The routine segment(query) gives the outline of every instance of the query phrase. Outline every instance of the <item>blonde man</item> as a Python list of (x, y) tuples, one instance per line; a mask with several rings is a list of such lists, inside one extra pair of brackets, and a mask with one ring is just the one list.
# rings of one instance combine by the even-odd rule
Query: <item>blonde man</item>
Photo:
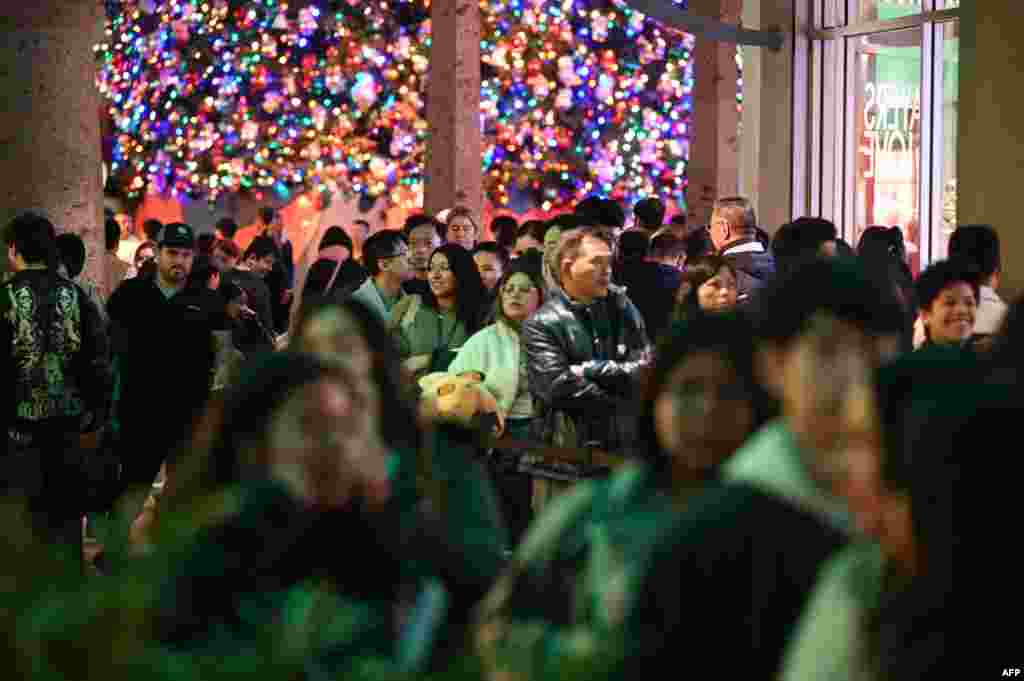
[(756, 217), (752, 205), (745, 197), (726, 197), (715, 201), (708, 229), (714, 247), (733, 267), (737, 274), (738, 302), (743, 304), (758, 290), (765, 286), (775, 273), (775, 263), (772, 255), (757, 235)]

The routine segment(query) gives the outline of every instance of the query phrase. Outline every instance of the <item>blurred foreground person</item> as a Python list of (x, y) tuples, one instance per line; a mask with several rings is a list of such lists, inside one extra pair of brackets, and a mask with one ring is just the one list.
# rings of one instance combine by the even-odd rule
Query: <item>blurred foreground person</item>
[(469, 613), (494, 582), (505, 563), (506, 534), (493, 488), (477, 456), (478, 436), (471, 424), (441, 417), (437, 396), (414, 384), (397, 360), (398, 352), (378, 316), (354, 301), (342, 303), (324, 298), (304, 306), (291, 347), (350, 368), (357, 391), (379, 403), (378, 435), (387, 450), (387, 476), (391, 489), (387, 509), (397, 515), (403, 545), (409, 553), (403, 566), (405, 582), (439, 576), (450, 595), (450, 606), (444, 634), (433, 659), (439, 665), (461, 653)]
[(804, 265), (795, 272), (774, 281), (760, 292), (755, 331), (760, 340), (757, 364), (763, 383), (781, 403), (781, 417), (762, 427), (722, 468), (722, 481), (693, 499), (657, 541), (648, 572), (640, 577), (635, 605), (626, 616), (627, 660), (656, 658), (667, 665), (711, 663), (719, 642), (728, 641), (733, 665), (762, 679), (777, 672), (785, 642), (824, 562), (848, 542), (854, 522), (832, 484), (832, 473), (843, 442), (859, 436), (860, 423), (847, 417), (870, 389), (872, 368), (897, 350), (903, 322), (901, 310), (894, 298), (850, 263), (818, 260)]
[(755, 381), (753, 345), (749, 325), (730, 317), (705, 317), (676, 329), (659, 348), (656, 363), (647, 380), (639, 427), (643, 456), (619, 469), (610, 480), (583, 482), (553, 501), (536, 521), (514, 555), (512, 564), (481, 606), (475, 631), (475, 642), (489, 679), (556, 679), (584, 669), (595, 678), (619, 669), (625, 652), (622, 625), (636, 595), (639, 577), (649, 570), (657, 539), (696, 493), (720, 476), (723, 462), (772, 415), (773, 403)]
[[(433, 623), (442, 621), (447, 596), (436, 581), (420, 580), (407, 591), (403, 582), (407, 553), (397, 514), (392, 511), (387, 449), (380, 439), (376, 396), (357, 388), (358, 380), (346, 367), (302, 354), (287, 352), (264, 355), (249, 362), (222, 404), (210, 409), (198, 442), (207, 441), (191, 461), (192, 467), (167, 500), (170, 511), (202, 520), (191, 547), (181, 558), (166, 590), (158, 628), (161, 639), (175, 650), (233, 655), (260, 652), (266, 631), (277, 624), (320, 673), (339, 674), (364, 658), (378, 659), (399, 669), (418, 669), (432, 648)], [(346, 551), (331, 549), (343, 537)], [(428, 614), (413, 606), (428, 603)]]
[(866, 396), (862, 418), (875, 421), (874, 437), (847, 442), (845, 459), (835, 473), (857, 521), (858, 538), (827, 563), (790, 644), (783, 672), (788, 681), (922, 678), (949, 665), (953, 639), (952, 576), (955, 548), (960, 540), (953, 524), (953, 505), (967, 447), (981, 437), (1006, 430), (1022, 413), (999, 389), (979, 382), (978, 365), (971, 354), (940, 347), (905, 356), (878, 371), (874, 396)]

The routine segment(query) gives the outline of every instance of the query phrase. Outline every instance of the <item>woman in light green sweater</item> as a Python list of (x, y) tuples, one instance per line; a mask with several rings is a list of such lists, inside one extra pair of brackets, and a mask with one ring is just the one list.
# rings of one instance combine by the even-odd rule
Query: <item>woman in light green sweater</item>
[[(482, 388), (494, 398), (498, 406), (498, 418), (507, 437), (516, 440), (527, 440), (530, 434), (530, 424), (535, 414), (532, 394), (529, 389), (526, 368), (527, 359), (519, 334), (520, 324), (536, 311), (543, 302), (544, 285), (541, 273), (527, 262), (517, 261), (497, 284), (498, 295), (494, 311), (495, 321), (471, 337), (463, 346), (449, 368), (449, 374), (476, 374), (480, 379)], [(506, 522), (513, 542), (517, 543), (530, 522), (530, 478), (514, 471), (502, 471), (498, 483)]]

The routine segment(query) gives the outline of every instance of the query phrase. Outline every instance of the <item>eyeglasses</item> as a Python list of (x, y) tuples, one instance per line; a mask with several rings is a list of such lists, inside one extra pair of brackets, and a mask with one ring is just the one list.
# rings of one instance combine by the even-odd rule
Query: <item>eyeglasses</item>
[(439, 265), (437, 266), (432, 266), (427, 270), (432, 274), (442, 274), (450, 272), (451, 270), (450, 266), (446, 265)]
[(503, 295), (509, 296), (513, 296), (517, 294), (528, 295), (538, 288), (535, 286), (532, 285), (528, 286), (507, 286), (502, 291)]

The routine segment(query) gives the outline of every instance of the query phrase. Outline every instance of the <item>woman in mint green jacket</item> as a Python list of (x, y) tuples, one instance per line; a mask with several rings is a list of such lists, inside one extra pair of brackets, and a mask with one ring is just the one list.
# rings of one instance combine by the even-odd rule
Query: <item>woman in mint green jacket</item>
[[(497, 285), (498, 294), (494, 312), (495, 321), (468, 339), (449, 367), (449, 373), (457, 375), (475, 374), (481, 379), (481, 387), (495, 399), (499, 410), (498, 416), (505, 435), (513, 440), (526, 440), (530, 434), (530, 423), (535, 415), (533, 397), (529, 389), (526, 367), (527, 358), (519, 336), (520, 324), (536, 311), (543, 302), (544, 286), (541, 273), (527, 263), (515, 263)], [(513, 470), (499, 473), (497, 484), (507, 525), (513, 542), (517, 543), (530, 522), (530, 478)]]

